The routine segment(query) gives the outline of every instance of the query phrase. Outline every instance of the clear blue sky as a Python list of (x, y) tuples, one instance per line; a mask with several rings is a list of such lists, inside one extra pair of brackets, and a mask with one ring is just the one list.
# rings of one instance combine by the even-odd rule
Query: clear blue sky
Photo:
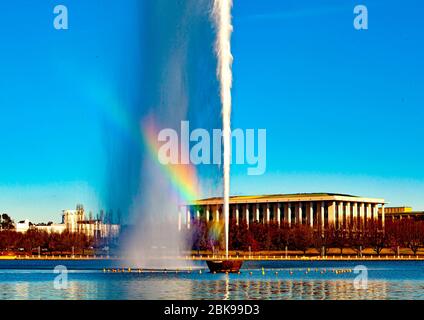
[[(243, 194), (255, 192), (303, 192), (322, 191), (350, 193), (373, 197), (384, 197), (393, 205), (407, 204), (424, 210), (424, 175), (423, 164), (424, 151), (422, 123), (424, 119), (424, 45), (422, 40), (424, 31), (423, 3), (419, 1), (311, 1), (245, 0), (235, 1), (234, 18), (234, 104), (233, 123), (235, 127), (266, 128), (268, 140), (268, 159), (267, 174), (260, 177), (246, 177), (243, 168), (233, 168), (233, 190)], [(353, 28), (353, 7), (360, 3), (367, 4), (369, 12), (369, 31), (358, 31)]]
[[(140, 62), (140, 10), (137, 0), (129, 1), (98, 0), (82, 1), (44, 1), (20, 0), (16, 1), (1, 1), (0, 6), (0, 36), (2, 43), (0, 54), (0, 137), (0, 212), (7, 212), (17, 219), (30, 218), (35, 221), (58, 220), (62, 209), (74, 208), (77, 203), (84, 203), (89, 211), (98, 212), (99, 198), (105, 181), (106, 161), (103, 147), (108, 136), (104, 134), (102, 115), (99, 111), (100, 104), (116, 93), (121, 101), (129, 102), (136, 91), (137, 81), (136, 67)], [(53, 7), (59, 4), (67, 4), (69, 11), (69, 30), (59, 32), (53, 28)]]
[[(369, 31), (358, 31), (353, 28), (353, 7), (359, 3), (355, 1), (277, 0), (235, 0), (233, 45), (234, 61), (234, 91), (233, 126), (243, 128), (267, 128), (267, 173), (259, 177), (248, 177), (244, 167), (233, 167), (232, 193), (239, 194), (328, 191), (386, 198), (393, 205), (406, 204), (424, 210), (424, 172), (422, 165), (424, 155), (422, 122), (424, 118), (424, 43), (424, 4), (420, 1), (361, 1), (369, 8)], [(0, 54), (0, 211), (10, 213), (15, 219), (30, 218), (34, 221), (58, 220), (61, 209), (74, 207), (79, 201), (96, 213), (107, 174), (107, 159), (102, 147), (108, 138), (104, 133), (97, 99), (110, 100), (110, 92), (114, 92), (122, 103), (130, 104), (137, 100), (139, 58), (147, 48), (141, 47), (140, 8), (137, 0), (114, 1), (110, 0), (60, 1), (70, 9), (70, 30), (58, 32), (52, 28), (52, 11), (56, 1), (2, 1), (0, 5), (0, 36), (2, 43)], [(92, 83), (96, 83), (96, 100), (92, 95)]]

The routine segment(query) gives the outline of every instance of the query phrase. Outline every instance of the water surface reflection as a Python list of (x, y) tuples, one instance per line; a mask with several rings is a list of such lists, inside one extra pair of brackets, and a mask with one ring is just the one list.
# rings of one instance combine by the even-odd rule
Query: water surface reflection
[(337, 268), (351, 268), (351, 265), (343, 265), (315, 264), (313, 268), (302, 265), (286, 265), (276, 264), (264, 270), (256, 268), (244, 269), (241, 274), (212, 274), (205, 271), (182, 272), (106, 273), (98, 269), (70, 270), (68, 276), (68, 288), (61, 290), (54, 289), (54, 280), (57, 275), (45, 265), (42, 269), (25, 269), (23, 264), (20, 269), (0, 269), (0, 299), (162, 299), (203, 299), (248, 300), (262, 299), (285, 300), (393, 299), (424, 299), (424, 263), (390, 263), (368, 264), (368, 289), (356, 289), (353, 282), (357, 275), (352, 272), (340, 273), (336, 272)]

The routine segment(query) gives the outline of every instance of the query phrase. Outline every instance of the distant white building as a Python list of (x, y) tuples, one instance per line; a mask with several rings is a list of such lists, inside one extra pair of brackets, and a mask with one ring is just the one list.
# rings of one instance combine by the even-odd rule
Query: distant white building
[(58, 224), (47, 224), (31, 225), (28, 219), (17, 223), (15, 227), (17, 232), (26, 232), (31, 228), (49, 233), (62, 233), (66, 231), (74, 233), (82, 233), (95, 238), (114, 238), (118, 237), (120, 230), (120, 226), (117, 224), (107, 224), (100, 220), (85, 220), (85, 212), (82, 205), (77, 205), (76, 210), (62, 210), (62, 223)]
[(77, 232), (82, 233), (95, 238), (108, 238), (106, 237), (114, 238), (118, 236), (120, 231), (120, 226), (117, 224), (107, 224), (100, 220), (91, 219), (87, 220), (85, 216), (85, 212), (82, 205), (77, 205), (76, 210), (63, 210), (62, 219), (62, 223), (66, 226), (66, 230), (73, 232)]
[(15, 228), (16, 232), (20, 232), (23, 233), (29, 230), (30, 226), (30, 221), (28, 219), (24, 219), (26, 220), (20, 221), (15, 224)]
[(106, 224), (98, 220), (86, 220), (78, 222), (78, 232), (84, 233), (88, 236), (96, 238), (116, 238), (119, 234), (120, 226), (116, 224)]
[(80, 228), (79, 227), (80, 222), (84, 221), (85, 219), (85, 214), (83, 206), (79, 205), (78, 204), (76, 210), (63, 210), (62, 213), (62, 224), (64, 224), (69, 232), (78, 232)]
[(44, 231), (48, 233), (61, 233), (65, 231), (66, 230), (66, 226), (63, 224), (52, 224), (48, 225), (35, 225), (34, 227), (35, 229), (40, 231)]

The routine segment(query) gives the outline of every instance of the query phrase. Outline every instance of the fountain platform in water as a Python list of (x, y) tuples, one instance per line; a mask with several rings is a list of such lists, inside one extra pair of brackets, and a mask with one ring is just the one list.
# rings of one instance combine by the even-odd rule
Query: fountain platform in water
[(223, 260), (207, 260), (206, 262), (209, 268), (210, 272), (215, 273), (237, 273), (240, 271), (243, 261), (241, 260), (235, 260), (225, 259)]

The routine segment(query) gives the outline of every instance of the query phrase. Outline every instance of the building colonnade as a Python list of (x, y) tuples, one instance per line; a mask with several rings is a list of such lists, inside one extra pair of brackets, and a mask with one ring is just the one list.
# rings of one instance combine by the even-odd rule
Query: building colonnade
[[(384, 203), (353, 201), (301, 201), (279, 202), (260, 202), (230, 203), (230, 220), (235, 221), (236, 225), (245, 224), (248, 228), (250, 223), (256, 222), (263, 223), (276, 223), (279, 225), (285, 224), (291, 226), (300, 224), (309, 226), (315, 229), (323, 229), (333, 226), (337, 229), (355, 230), (364, 228), (368, 221), (378, 222), (379, 226), (384, 227), (385, 220)], [(178, 226), (181, 231), (183, 223), (189, 230), (194, 219), (203, 219), (207, 222), (213, 221), (218, 222), (224, 219), (223, 215), (222, 204), (216, 203), (217, 204), (194, 205), (185, 205), (179, 207), (179, 213)]]

